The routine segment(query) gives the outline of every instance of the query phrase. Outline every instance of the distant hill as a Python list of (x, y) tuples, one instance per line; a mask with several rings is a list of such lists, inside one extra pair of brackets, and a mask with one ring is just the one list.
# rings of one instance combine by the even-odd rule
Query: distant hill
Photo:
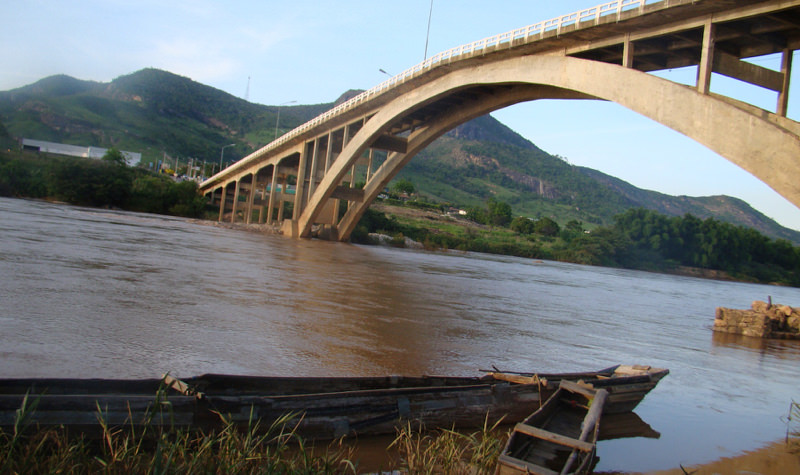
[(401, 172), (402, 176), (418, 184), (421, 190), (435, 199), (450, 200), (463, 204), (481, 205), (490, 195), (510, 203), (516, 213), (536, 218), (548, 216), (562, 223), (572, 219), (595, 225), (607, 224), (613, 221), (613, 216), (631, 208), (642, 207), (673, 217), (690, 213), (702, 219), (711, 218), (753, 228), (768, 236), (800, 243), (800, 232), (785, 228), (739, 199), (727, 196), (693, 197), (668, 195), (638, 188), (624, 181), (590, 168), (569, 165), (564, 159), (548, 154), (492, 117), (485, 116), (458, 127), (428, 147)]
[[(230, 160), (240, 158), (273, 139), (278, 108), (249, 103), (224, 92), (171, 73), (155, 69), (146, 69), (116, 79), (109, 83), (82, 81), (63, 75), (49, 77), (28, 86), (0, 93), (0, 118), (11, 135), (72, 144), (119, 148), (142, 152), (144, 161), (155, 161), (165, 153), (176, 156), (206, 158), (211, 161), (218, 156), (221, 146), (236, 142), (236, 147), (225, 151)], [(325, 110), (326, 106), (281, 107), (281, 132), (285, 131), (301, 122), (293, 113), (294, 108), (304, 116)]]
[[(160, 159), (164, 153), (185, 158), (192, 157), (216, 161), (223, 145), (236, 143), (224, 153), (227, 160), (239, 159), (274, 139), (277, 114), (280, 109), (280, 135), (360, 92), (356, 90), (347, 91), (333, 103), (312, 105), (270, 106), (251, 103), (214, 88), (162, 70), (145, 69), (106, 83), (83, 81), (64, 75), (48, 77), (28, 86), (0, 93), (0, 142), (11, 143), (10, 137), (23, 137), (81, 145), (112, 147), (141, 152), (145, 163)], [(672, 196), (642, 189), (593, 169), (571, 165), (564, 159), (548, 154), (488, 114), (458, 127), (436, 141), (411, 161), (400, 174), (415, 184), (422, 194), (433, 200), (464, 206), (482, 206), (490, 196), (508, 202), (516, 214), (536, 218), (548, 215), (562, 224), (574, 218), (589, 226), (609, 224), (615, 215), (633, 207), (642, 207), (670, 215), (692, 214), (701, 218), (709, 217), (754, 228), (768, 236), (800, 243), (800, 232), (784, 228), (738, 199), (725, 196), (700, 197)]]

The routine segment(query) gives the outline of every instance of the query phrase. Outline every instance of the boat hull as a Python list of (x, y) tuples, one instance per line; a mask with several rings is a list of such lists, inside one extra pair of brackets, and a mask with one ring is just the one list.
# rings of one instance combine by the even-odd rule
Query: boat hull
[[(552, 374), (526, 382), (512, 382), (496, 373), (480, 377), (407, 377), (398, 376), (347, 378), (259, 377), (211, 374), (180, 380), (172, 378), (137, 380), (79, 379), (0, 379), (0, 428), (7, 430), (14, 426), (17, 410), (26, 404), (30, 409), (27, 422), (41, 426), (63, 426), (86, 432), (101, 428), (100, 419), (108, 426), (145, 425), (209, 429), (218, 428), (229, 422), (245, 427), (257, 421), (261, 430), (265, 430), (279, 420), (305, 438), (329, 439), (352, 435), (372, 435), (393, 433), (400, 427), (409, 424), (415, 428), (475, 428), (502, 420), (504, 424), (516, 423), (541, 406), (541, 402), (556, 391), (560, 380), (611, 381), (612, 370), (588, 373)], [(609, 411), (625, 412), (632, 409), (658, 381), (630, 380), (622, 378), (618, 387), (610, 382), (602, 382), (609, 391)]]
[(500, 475), (516, 475), (585, 474), (590, 473), (596, 461), (596, 444), (598, 437), (600, 421), (608, 394), (604, 389), (595, 390), (586, 388), (564, 380), (559, 389), (536, 411), (516, 426), (499, 458), (495, 474)]

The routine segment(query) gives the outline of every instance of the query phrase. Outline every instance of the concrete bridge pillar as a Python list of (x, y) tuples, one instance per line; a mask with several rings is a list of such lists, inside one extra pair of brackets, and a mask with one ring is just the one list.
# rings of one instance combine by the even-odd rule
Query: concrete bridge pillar
[(266, 220), (267, 224), (272, 224), (273, 218), (274, 209), (277, 193), (277, 167), (273, 167), (273, 174), (271, 179), (270, 190), (267, 207), (267, 216)]
[(293, 220), (298, 220), (304, 208), (305, 196), (307, 188), (306, 183), (307, 177), (308, 159), (313, 150), (309, 151), (309, 147), (314, 147), (315, 142), (312, 142), (304, 147), (300, 157), (298, 168), (297, 183), (295, 193), (293, 212)]
[(219, 211), (218, 222), (222, 222), (224, 214), (227, 196), (227, 187), (228, 186), (224, 185), (221, 187), (220, 206)]
[(247, 224), (251, 224), (252, 218), (252, 214), (255, 196), (257, 186), (256, 178), (257, 174), (255, 172), (251, 174), (251, 181), (247, 197), (246, 214), (244, 221)]
[(779, 93), (777, 109), (777, 115), (783, 117), (787, 117), (789, 90), (792, 66), (793, 50), (789, 48), (785, 48), (782, 53), (781, 70), (781, 74), (783, 75), (781, 87)]
[(236, 218), (237, 208), (240, 192), (240, 187), (241, 179), (237, 179), (235, 183), (235, 189), (233, 197), (233, 202), (232, 206), (231, 219), (230, 221), (232, 224), (236, 222)]

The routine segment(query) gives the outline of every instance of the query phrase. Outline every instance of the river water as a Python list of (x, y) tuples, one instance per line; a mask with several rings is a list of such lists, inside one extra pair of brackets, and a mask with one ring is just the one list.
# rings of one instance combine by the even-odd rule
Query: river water
[(635, 411), (660, 434), (660, 438), (619, 439), (598, 444), (599, 470), (646, 471), (700, 463), (752, 449), (783, 438), (790, 401), (800, 399), (800, 342), (765, 341), (714, 334), (711, 329), (715, 307), (747, 308), (755, 298), (800, 307), (799, 289), (725, 282), (517, 258), (452, 252), (436, 253), (285, 238), (170, 217), (76, 207), (0, 197), (0, 377), (93, 377), (126, 378), (156, 377), (166, 372), (182, 377), (210, 372), (261, 375), (344, 375), (428, 374), (477, 375), (480, 368), (549, 372), (598, 369), (620, 363), (643, 364), (669, 368), (671, 372)]

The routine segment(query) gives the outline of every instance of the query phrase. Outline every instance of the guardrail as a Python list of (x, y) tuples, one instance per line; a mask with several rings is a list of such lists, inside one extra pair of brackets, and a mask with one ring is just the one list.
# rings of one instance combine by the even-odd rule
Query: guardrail
[(315, 126), (349, 110), (375, 96), (404, 83), (420, 73), (442, 64), (470, 57), (487, 49), (505, 46), (510, 48), (542, 39), (546, 33), (556, 31), (557, 36), (567, 26), (588, 27), (598, 24), (602, 18), (638, 9), (643, 10), (646, 5), (668, 2), (670, 0), (617, 0), (537, 23), (443, 51), (411, 67), (370, 89), (365, 91), (290, 131), (256, 151), (242, 159), (239, 163), (243, 163), (249, 159), (277, 148)]

